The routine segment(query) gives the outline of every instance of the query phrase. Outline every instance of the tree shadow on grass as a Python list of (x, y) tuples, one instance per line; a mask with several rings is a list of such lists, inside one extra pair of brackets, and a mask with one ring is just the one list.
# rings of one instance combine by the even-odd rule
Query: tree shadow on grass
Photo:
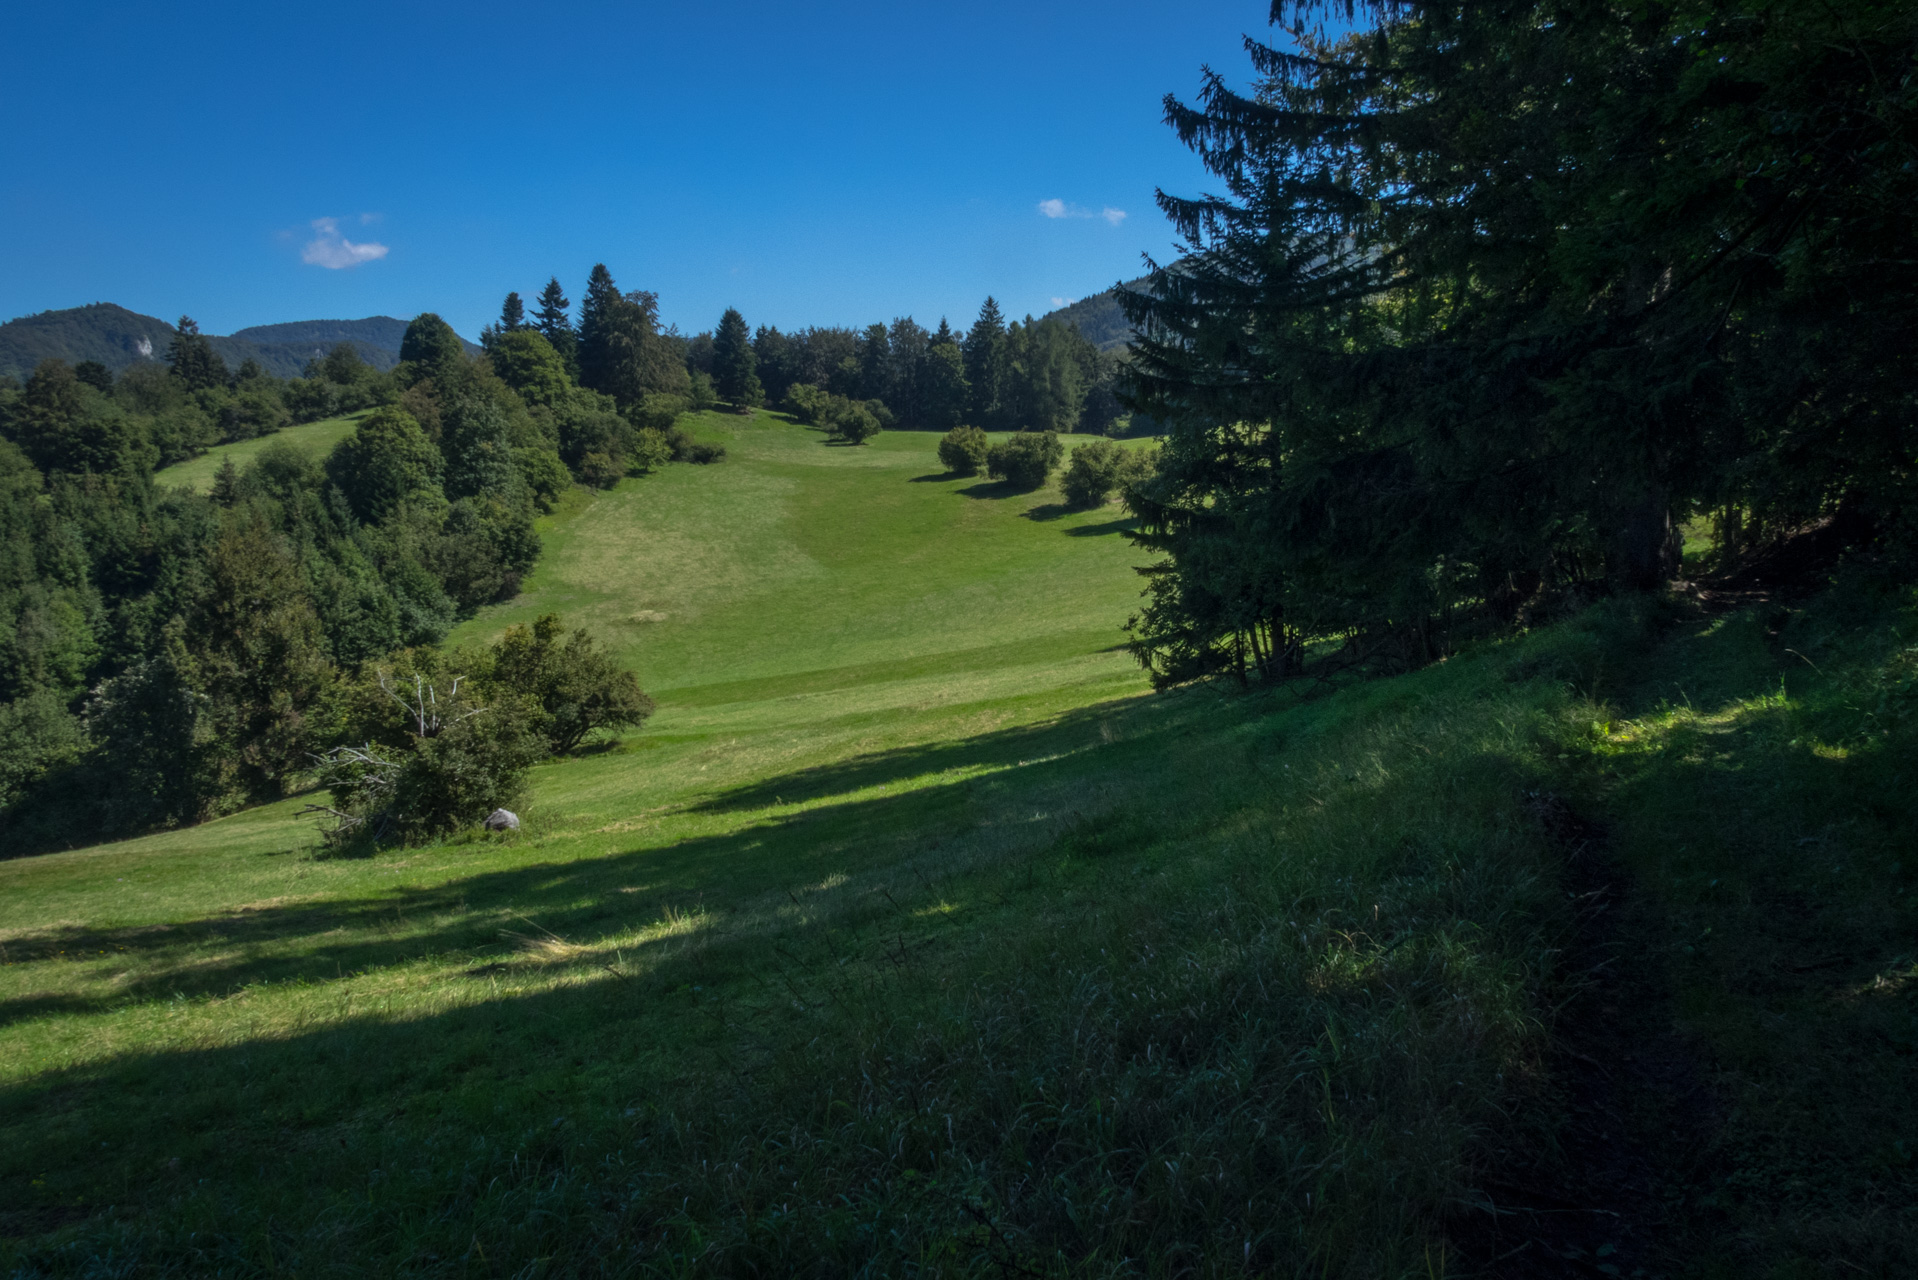
[(726, 813), (813, 802), (925, 776), (995, 767), (1025, 767), (1034, 759), (1054, 760), (1110, 742), (1163, 735), (1185, 719), (1186, 706), (1158, 699), (1133, 699), (1083, 708), (1042, 723), (951, 742), (897, 748), (782, 774), (727, 791), (692, 806), (693, 812)]
[(951, 481), (957, 479), (965, 478), (953, 472), (942, 472), (938, 473), (929, 473), (913, 477), (908, 482), (915, 483), (927, 483)]
[(1077, 537), (1094, 537), (1120, 533), (1129, 533), (1138, 527), (1137, 517), (1125, 516), (1096, 524), (1081, 525), (1066, 531), (1068, 536)]
[[(397, 887), (386, 900), (267, 908), (145, 930), (51, 930), (33, 940), (44, 946), (90, 941), (147, 949), (160, 971), (92, 1005), (61, 994), (0, 1004), (11, 1018), (105, 1011), (136, 999), (278, 981), (308, 983), (436, 956), (474, 966), (435, 975), (448, 997), (416, 1011), (383, 1008), (380, 985), (343, 984), (320, 1005), (236, 1004), (223, 1034), (150, 1048), (129, 1028), (117, 1053), (0, 1086), (0, 1241), (29, 1241), (114, 1204), (127, 1212), (81, 1229), (108, 1236), (130, 1221), (153, 1249), (171, 1249), (173, 1225), (206, 1209), (220, 1225), (184, 1243), (181, 1273), (205, 1272), (207, 1252), (252, 1239), (255, 1220), (272, 1221), (286, 1247), (339, 1248), (336, 1236), (317, 1236), (333, 1205), (365, 1205), (373, 1182), (383, 1223), (352, 1247), (390, 1248), (388, 1228), (414, 1220), (422, 1193), (453, 1218), (455, 1249), (512, 1210), (472, 1188), (577, 1176), (633, 1134), (635, 1110), (726, 1097), (764, 1109), (780, 1095), (817, 1086), (787, 1050), (839, 1025), (832, 1010), (904, 983), (899, 1006), (939, 990), (937, 961), (920, 976), (915, 957), (945, 935), (925, 930), (1004, 905), (1004, 879), (986, 873), (1093, 830), (1087, 857), (1110, 852), (1085, 816), (1088, 786), (1113, 799), (1133, 794), (1143, 761), (1163, 759), (1168, 732), (1229, 731), (1237, 721), (1127, 715), (1126, 739), (1086, 741), (1097, 707), (1040, 727), (979, 735), (921, 753), (922, 761), (1002, 760), (1042, 750), (1013, 777), (938, 783), (911, 792), (857, 800), (671, 846), (491, 871), (427, 889)], [(693, 906), (721, 874), (729, 900), (676, 938), (632, 941), (631, 931)], [(896, 770), (891, 752), (817, 775), (851, 788)], [(247, 955), (257, 947), (307, 938), (316, 944), (281, 959)], [(442, 913), (409, 936), (379, 936), (381, 924)], [(216, 947), (169, 966), (160, 951), (183, 940)], [(547, 984), (532, 992), (499, 985), (542, 972)], [(502, 923), (534, 946), (501, 948)], [(663, 1148), (650, 1158), (669, 1169), (685, 1162)], [(85, 1205), (55, 1224), (44, 1210)], [(1111, 751), (1104, 764), (1087, 765), (1086, 752)]]
[[(574, 943), (644, 927), (698, 899), (722, 868), (728, 897), (738, 902), (842, 873), (880, 873), (925, 844), (929, 832), (979, 821), (1023, 791), (1053, 787), (1069, 772), (1096, 769), (1079, 757), (1104, 750), (1113, 770), (1189, 720), (1180, 703), (1128, 699), (1116, 706), (1084, 708), (1045, 723), (921, 747), (883, 752), (783, 775), (689, 807), (691, 813), (741, 812), (782, 804), (825, 801), (917, 777), (928, 781), (906, 792), (813, 807), (726, 833), (566, 862), (539, 861), (423, 887), (397, 885), (377, 897), (235, 910), (175, 924), (106, 928), (64, 926), (8, 939), (9, 960), (19, 964), (68, 956), (111, 972), (117, 957), (137, 961), (137, 967), (110, 977), (111, 992), (100, 996), (25, 996), (0, 1004), (0, 1023), (66, 1012), (101, 1012), (133, 1001), (228, 993), (253, 984), (320, 981), (451, 954), (468, 964), (514, 958), (502, 934), (550, 932)], [(936, 775), (992, 767), (986, 778), (948, 779)]]
[(982, 500), (999, 499), (1020, 496), (1034, 491), (1019, 488), (1007, 480), (979, 482), (956, 491), (959, 494), (969, 498)]
[(1054, 502), (1041, 504), (1023, 513), (1024, 518), (1038, 522), (1049, 522), (1057, 520), (1074, 513), (1077, 509), (1067, 504)]

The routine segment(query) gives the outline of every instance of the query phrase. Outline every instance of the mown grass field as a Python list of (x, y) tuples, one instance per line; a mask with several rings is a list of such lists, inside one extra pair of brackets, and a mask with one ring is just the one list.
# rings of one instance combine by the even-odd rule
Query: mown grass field
[(214, 446), (199, 456), (163, 469), (156, 473), (155, 480), (160, 485), (203, 492), (210, 488), (220, 466), (230, 457), (235, 466), (244, 469), (262, 450), (275, 443), (289, 444), (317, 457), (325, 455), (368, 414), (363, 412), (292, 426), (255, 439)]
[(520, 834), (328, 861), (291, 800), (182, 832), (0, 865), (0, 1259), (20, 1275), (1124, 1274), (1440, 1275), (1470, 1272), (1513, 1168), (1541, 1169), (1577, 1119), (1555, 1044), (1613, 978), (1572, 958), (1594, 926), (1554, 807), (1587, 814), (1632, 892), (1606, 939), (1636, 975), (1638, 1034), (1680, 1044), (1704, 1097), (1677, 1132), (1654, 1098), (1618, 1137), (1642, 1151), (1665, 1220), (1514, 1257), (1599, 1274), (1898, 1275), (1918, 1265), (1911, 1161), (1918, 942), (1909, 782), (1918, 694), (1918, 607), (1908, 592), (1852, 582), (1808, 604), (1710, 612), (1679, 602), (1622, 602), (1409, 676), (1337, 690), (1146, 692), (1118, 631), (1138, 591), (1119, 510), (1065, 513), (1051, 491), (1025, 495), (938, 474), (933, 437), (898, 432), (849, 450), (775, 417), (705, 416), (696, 427), (730, 456), (573, 498), (543, 525), (547, 553), (519, 599), (473, 620), (458, 641), (554, 610), (605, 638), (661, 704), (644, 731), (538, 771)]

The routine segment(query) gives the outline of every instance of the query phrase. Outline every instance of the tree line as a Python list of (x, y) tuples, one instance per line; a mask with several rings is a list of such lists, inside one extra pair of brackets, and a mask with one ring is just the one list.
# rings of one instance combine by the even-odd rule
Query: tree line
[[(1111, 429), (1119, 419), (1115, 363), (1057, 321), (1005, 322), (990, 298), (969, 332), (927, 331), (908, 318), (864, 329), (748, 330), (735, 309), (710, 333), (688, 338), (660, 325), (655, 294), (620, 290), (603, 263), (591, 271), (577, 313), (555, 278), (530, 308), (509, 293), (476, 358), (436, 314), (409, 323), (395, 369), (380, 373), (341, 343), (293, 379), (275, 379), (249, 363), (233, 371), (185, 316), (163, 361), (113, 375), (100, 364), (44, 361), (23, 384), (0, 378), (0, 808), (10, 849), (28, 850), (205, 819), (325, 778), (333, 783), (339, 832), (416, 837), (505, 794), (533, 757), (579, 743), (542, 730), (560, 722), (593, 729), (638, 722), (651, 704), (582, 637), (560, 644), (554, 620), (536, 638), (546, 667), (475, 650), (446, 656), (438, 643), (479, 606), (511, 596), (541, 553), (533, 522), (573, 484), (603, 487), (676, 461), (716, 462), (724, 450), (695, 440), (678, 423), (688, 410), (781, 402), (854, 444), (883, 427), (1024, 429), (1029, 437), (992, 450), (992, 473), (1042, 483), (1062, 452), (1050, 432)], [(225, 462), (205, 495), (163, 485), (155, 472), (210, 448), (347, 412), (362, 418), (325, 458), (273, 443), (243, 469)], [(429, 735), (405, 709), (409, 674), (455, 713)]]
[(1163, 553), (1133, 631), (1135, 651), (1163, 683), (1223, 671), (1293, 674), (1310, 642), (1332, 642), (1353, 662), (1419, 663), (1446, 653), (1461, 635), (1510, 625), (1562, 601), (1659, 586), (1679, 571), (1682, 523), (1710, 528), (1722, 555), (1746, 554), (1813, 526), (1848, 544), (1904, 554), (1913, 544), (1918, 265), (1910, 217), (1918, 191), (1918, 11), (1879, 0), (1800, 4), (1698, 0), (1627, 6), (1282, 0), (1271, 10), (1297, 51), (1251, 42), (1255, 82), (1244, 92), (1211, 73), (1196, 104), (1167, 98), (1167, 121), (1223, 184), (1221, 196), (1162, 199), (1185, 249), (1120, 298), (1139, 335), (1123, 395), (1169, 425), (1158, 473), (1132, 490), (1144, 545)]
[(685, 340), (685, 359), (691, 378), (711, 387), (717, 400), (743, 409), (769, 404), (789, 409), (811, 422), (825, 396), (865, 406), (885, 427), (945, 431), (964, 424), (994, 431), (1033, 430), (1105, 434), (1121, 427), (1125, 414), (1116, 395), (1120, 358), (1100, 352), (1070, 325), (1049, 318), (1007, 322), (995, 299), (987, 298), (970, 330), (954, 330), (944, 318), (930, 331), (908, 316), (863, 327), (812, 327), (788, 333), (764, 325), (751, 332), (739, 311), (729, 309), (714, 330)]
[[(435, 646), (478, 606), (511, 596), (541, 552), (533, 521), (572, 484), (606, 485), (679, 459), (714, 460), (674, 422), (690, 404), (691, 378), (676, 348), (658, 332), (651, 295), (619, 293), (602, 266), (594, 270), (577, 330), (499, 326), (476, 359), (440, 317), (424, 313), (408, 325), (396, 369), (376, 374), (343, 345), (284, 383), (247, 368), (232, 373), (185, 318), (164, 362), (111, 376), (103, 367), (44, 361), (23, 384), (0, 380), (0, 814), (9, 850), (25, 851), (208, 818), (325, 777), (380, 830), (414, 837), (502, 801), (538, 753), (573, 748), (592, 730), (639, 722), (651, 706), (585, 635), (562, 636), (554, 619), (506, 640), (504, 649), (447, 655)], [(227, 460), (204, 495), (164, 485), (155, 470), (211, 444), (271, 433), (293, 417), (371, 409), (325, 458), (274, 442), (242, 470)], [(408, 730), (394, 681), (421, 672), (475, 715), (427, 733)], [(335, 754), (347, 744), (380, 755), (400, 795), (416, 795), (405, 815), (352, 779)], [(429, 813), (416, 802), (427, 790), (455, 801)]]

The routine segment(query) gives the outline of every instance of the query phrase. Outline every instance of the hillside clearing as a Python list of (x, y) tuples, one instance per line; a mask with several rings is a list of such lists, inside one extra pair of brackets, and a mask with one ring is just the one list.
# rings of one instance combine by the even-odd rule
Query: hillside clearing
[(254, 439), (213, 446), (201, 455), (155, 472), (156, 484), (202, 492), (209, 490), (221, 466), (228, 459), (242, 469), (269, 446), (283, 443), (299, 449), (314, 457), (322, 457), (350, 433), (367, 414), (363, 412), (289, 427)]
[[(345, 861), (320, 857), (298, 799), (140, 840), (0, 865), (0, 1255), (23, 1273), (296, 1274), (1091, 1273), (1457, 1274), (1497, 1177), (1551, 1149), (1563, 1120), (1550, 1032), (1566, 994), (1615, 980), (1561, 960), (1579, 917), (1552, 803), (1599, 818), (1642, 906), (1619, 941), (1635, 973), (1672, 994), (1653, 1016), (1687, 1036), (1726, 1112), (1692, 1148), (1654, 1162), (1672, 1221), (1588, 1240), (1600, 1271), (1724, 1255), (1745, 1275), (1856, 1257), (1888, 1275), (1914, 1260), (1908, 1149), (1914, 906), (1908, 859), (1912, 600), (1853, 583), (1811, 610), (1764, 607), (1714, 617), (1679, 604), (1630, 600), (1408, 676), (1324, 694), (1196, 689), (1151, 698), (1117, 631), (1138, 591), (1119, 508), (1066, 513), (1056, 498), (940, 475), (932, 436), (896, 432), (849, 450), (771, 416), (706, 415), (695, 425), (728, 459), (572, 497), (543, 527), (547, 551), (520, 598), (470, 622), (458, 642), (555, 610), (606, 638), (662, 706), (643, 733), (538, 770), (525, 832)], [(1521, 1224), (1513, 1257), (1542, 1274), (1544, 1236)]]

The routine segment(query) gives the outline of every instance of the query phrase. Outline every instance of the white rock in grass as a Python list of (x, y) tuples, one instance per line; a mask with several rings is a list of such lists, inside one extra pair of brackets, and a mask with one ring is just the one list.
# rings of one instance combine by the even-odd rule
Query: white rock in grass
[(491, 813), (484, 821), (484, 828), (490, 831), (517, 830), (520, 826), (520, 821), (517, 814), (499, 807)]

